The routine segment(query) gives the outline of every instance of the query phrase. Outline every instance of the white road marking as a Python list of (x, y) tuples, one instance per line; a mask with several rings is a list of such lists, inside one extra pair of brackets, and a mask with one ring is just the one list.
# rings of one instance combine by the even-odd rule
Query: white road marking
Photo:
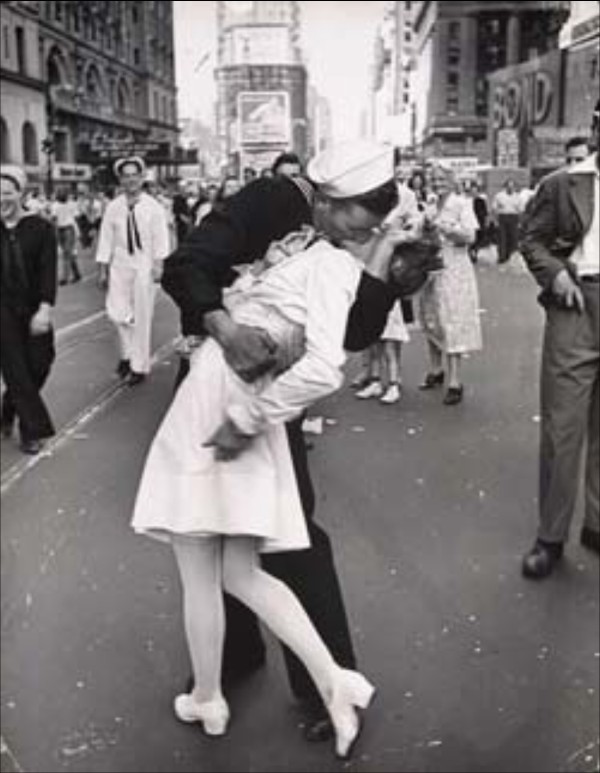
[(106, 311), (103, 310), (96, 313), (69, 325), (62, 327), (56, 331), (56, 339), (57, 343), (60, 343), (62, 339), (81, 328), (88, 326), (101, 319), (106, 317)]

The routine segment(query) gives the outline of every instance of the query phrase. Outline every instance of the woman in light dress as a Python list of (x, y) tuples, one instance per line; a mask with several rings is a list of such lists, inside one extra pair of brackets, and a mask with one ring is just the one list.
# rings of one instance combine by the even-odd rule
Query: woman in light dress
[(444, 269), (431, 276), (421, 295), (421, 321), (428, 343), (430, 359), (430, 369), (420, 389), (429, 390), (442, 386), (445, 380), (444, 357), (447, 361), (447, 390), (444, 403), (451, 406), (463, 402), (464, 388), (461, 378), (461, 366), (463, 355), (482, 350), (479, 294), (476, 274), (469, 256), (469, 246), (474, 244), (479, 226), (470, 200), (464, 196), (454, 192), (456, 182), (451, 171), (439, 165), (433, 168), (431, 174), (431, 193), (423, 216), (437, 228), (441, 239)]
[[(221, 690), (221, 669), (224, 632), (223, 589), (250, 607), (305, 664), (329, 712), (336, 735), (336, 755), (347, 759), (361, 729), (357, 708), (367, 708), (375, 689), (360, 673), (343, 669), (336, 663), (294, 594), (285, 585), (261, 569), (260, 552), (302, 550), (310, 545), (283, 423), (301, 414), (307, 406), (340, 388), (343, 380), (342, 367), (346, 358), (343, 346), (348, 315), (353, 303), (364, 266), (355, 256), (308, 230), (272, 246), (259, 271), (246, 274), (225, 300), (234, 322), (265, 329), (277, 344), (278, 369), (252, 385), (241, 380), (229, 366), (219, 345), (209, 338), (193, 353), (190, 373), (181, 386), (149, 452), (138, 493), (132, 525), (136, 531), (172, 544), (183, 585), (185, 626), (195, 679), (194, 691), (175, 700), (174, 710), (180, 721), (201, 723), (207, 735), (225, 734), (230, 712)], [(355, 169), (367, 174), (370, 156), (328, 152), (329, 163), (313, 162), (313, 179), (320, 180), (319, 169), (330, 169), (330, 182), (322, 187), (316, 217), (319, 226), (340, 244), (346, 239), (366, 241), (397, 201), (395, 187), (378, 178), (377, 190), (360, 188)], [(368, 268), (379, 278), (387, 277), (388, 265), (383, 261)], [(376, 160), (381, 173), (381, 148)], [(390, 150), (389, 179), (393, 176)], [(352, 183), (360, 189), (352, 197)]]

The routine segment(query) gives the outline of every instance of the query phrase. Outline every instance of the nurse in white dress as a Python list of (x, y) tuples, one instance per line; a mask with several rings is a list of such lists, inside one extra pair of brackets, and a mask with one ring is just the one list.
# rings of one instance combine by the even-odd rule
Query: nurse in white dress
[(115, 165), (115, 172), (125, 191), (108, 205), (101, 226), (96, 261), (101, 266), (102, 278), (108, 285), (106, 305), (108, 315), (118, 330), (120, 349), (120, 362), (117, 370), (120, 376), (128, 379), (131, 386), (142, 382), (151, 369), (151, 331), (157, 286), (162, 274), (162, 264), (170, 250), (168, 223), (164, 209), (156, 200), (142, 191), (145, 167), (142, 159), (135, 157), (118, 161)]
[[(201, 723), (206, 733), (221, 736), (226, 730), (230, 712), (221, 691), (221, 663), (224, 634), (223, 589), (244, 603), (302, 660), (324, 700), (335, 728), (337, 756), (347, 758), (361, 728), (355, 707), (366, 708), (375, 690), (361, 674), (338, 667), (298, 600), (287, 586), (260, 568), (259, 552), (301, 550), (310, 545), (283, 424), (341, 386), (346, 355), (343, 346), (348, 315), (354, 300), (364, 265), (349, 253), (309, 230), (285, 239), (270, 249), (260, 272), (246, 274), (225, 301), (235, 322), (264, 329), (290, 358), (278, 371), (249, 386), (227, 364), (219, 344), (208, 338), (193, 354), (190, 374), (181, 386), (149, 452), (138, 493), (132, 525), (137, 532), (171, 542), (182, 578), (186, 630), (196, 685), (191, 694), (177, 697), (174, 709), (180, 721)], [(392, 149), (365, 143), (353, 143), (320, 155), (308, 169), (320, 192), (315, 221), (335, 242), (367, 240), (395, 203)], [(387, 278), (388, 266), (385, 262), (367, 268), (378, 277)]]

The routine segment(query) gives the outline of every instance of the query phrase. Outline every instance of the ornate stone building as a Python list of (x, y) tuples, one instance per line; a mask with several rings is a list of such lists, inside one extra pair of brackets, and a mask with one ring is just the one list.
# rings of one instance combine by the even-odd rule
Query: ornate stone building
[[(24, 50), (23, 57), (36, 82), (37, 104), (43, 99), (46, 110), (46, 128), (40, 118), (39, 129), (45, 131), (46, 149), (53, 151), (52, 160), (55, 168), (87, 166), (103, 181), (108, 181), (108, 170), (114, 157), (126, 152), (140, 152), (159, 168), (162, 177), (171, 174), (170, 163), (175, 157), (178, 137), (175, 80), (172, 2), (62, 1), (2, 2), (3, 51), (7, 41), (16, 47), (8, 68), (2, 60), (3, 120), (8, 125), (10, 154), (16, 162), (22, 160), (12, 149), (11, 125), (15, 106), (4, 106), (4, 92), (24, 83), (19, 68), (19, 50)], [(82, 180), (86, 169), (71, 168)]]

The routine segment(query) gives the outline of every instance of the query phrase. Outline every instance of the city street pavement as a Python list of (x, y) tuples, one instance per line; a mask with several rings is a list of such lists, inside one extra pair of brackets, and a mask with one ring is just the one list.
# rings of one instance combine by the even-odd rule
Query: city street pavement
[[(70, 430), (44, 459), (14, 477), (15, 465), (23, 464), (10, 444), (3, 440), (2, 553), (2, 770), (93, 772), (289, 771), (560, 772), (598, 771), (599, 675), (599, 559), (579, 546), (580, 508), (564, 564), (550, 580), (538, 585), (520, 578), (520, 560), (535, 538), (538, 417), (537, 385), (543, 316), (535, 301), (536, 287), (517, 262), (500, 272), (488, 255), (479, 266), (486, 351), (465, 363), (465, 404), (451, 409), (441, 405), (442, 392), (422, 394), (416, 388), (426, 369), (425, 344), (418, 331), (404, 351), (404, 401), (396, 407), (357, 401), (348, 388), (311, 411), (325, 419), (323, 435), (310, 436), (312, 469), (319, 496), (319, 519), (332, 536), (361, 666), (379, 690), (352, 762), (335, 761), (330, 744), (309, 746), (301, 737), (302, 718), (289, 693), (279, 650), (269, 637), (268, 666), (230, 696), (233, 718), (228, 737), (209, 741), (197, 727), (178, 724), (171, 711), (172, 699), (184, 686), (189, 669), (181, 622), (179, 585), (169, 548), (132, 534), (128, 524), (144, 455), (171, 397), (176, 362), (167, 345), (177, 331), (174, 307), (162, 296), (157, 313), (155, 349), (164, 355), (143, 387), (114, 391), (114, 336), (102, 317), (67, 336), (46, 393), (59, 426)], [(80, 309), (62, 323), (68, 326), (102, 310), (96, 289), (90, 284), (66, 289), (62, 297)]]

